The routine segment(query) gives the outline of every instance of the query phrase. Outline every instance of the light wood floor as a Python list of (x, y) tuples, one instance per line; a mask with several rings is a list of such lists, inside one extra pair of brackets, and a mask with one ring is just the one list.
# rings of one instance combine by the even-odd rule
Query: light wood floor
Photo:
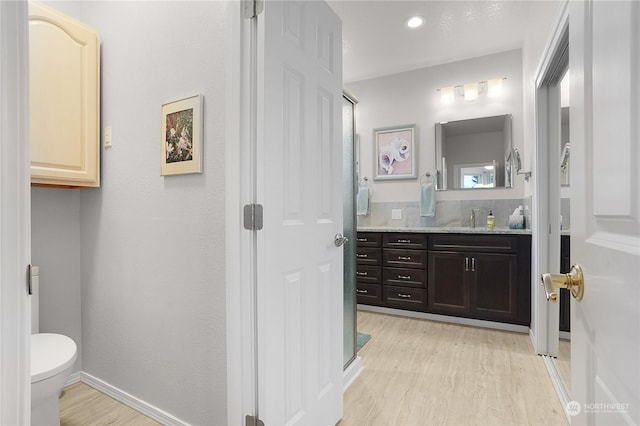
[[(541, 358), (535, 354), (528, 335), (364, 312), (358, 312), (358, 331), (372, 335), (371, 339), (359, 353), (365, 369), (344, 395), (344, 416), (339, 426), (390, 425), (406, 426), (417, 425), (567, 425), (566, 419)], [(61, 426), (120, 425), (159, 425), (155, 421), (82, 383), (78, 382), (64, 389), (60, 402)]]
[(144, 426), (157, 426), (159, 423), (83, 383), (78, 382), (65, 388), (60, 399), (60, 420), (61, 426), (93, 426), (112, 425), (123, 426), (127, 425)]
[(344, 398), (344, 416), (339, 426), (387, 425), (567, 425), (566, 418), (542, 360), (534, 351), (528, 335), (364, 312), (358, 312), (358, 331), (372, 335), (371, 339), (358, 354), (362, 357), (364, 370), (347, 391)]

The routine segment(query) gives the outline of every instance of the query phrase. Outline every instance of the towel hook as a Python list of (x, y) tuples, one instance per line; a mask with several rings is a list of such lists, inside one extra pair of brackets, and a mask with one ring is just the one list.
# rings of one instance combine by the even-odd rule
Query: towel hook
[(367, 176), (360, 180), (359, 185), (361, 187), (369, 187), (370, 185), (369, 180)]

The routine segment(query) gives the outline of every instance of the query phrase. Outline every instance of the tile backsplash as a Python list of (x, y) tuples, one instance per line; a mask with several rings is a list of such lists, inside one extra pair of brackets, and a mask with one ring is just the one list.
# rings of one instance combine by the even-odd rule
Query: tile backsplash
[[(473, 200), (449, 200), (436, 202), (435, 217), (420, 217), (419, 212), (419, 202), (377, 202), (371, 203), (369, 216), (357, 216), (357, 226), (430, 227), (470, 227), (470, 218), (472, 209), (476, 209), (476, 227), (486, 227), (486, 218), (491, 210), (496, 220), (496, 228), (508, 228), (508, 218), (518, 206), (523, 206), (525, 217), (525, 227), (530, 230), (531, 216), (531, 198), (523, 199)], [(401, 209), (401, 219), (392, 219), (392, 210)]]

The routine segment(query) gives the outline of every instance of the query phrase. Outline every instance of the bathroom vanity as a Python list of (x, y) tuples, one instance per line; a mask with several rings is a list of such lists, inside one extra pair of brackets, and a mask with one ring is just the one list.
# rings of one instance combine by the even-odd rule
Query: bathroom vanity
[(356, 286), (358, 304), (367, 305), (528, 326), (530, 322), (531, 286), (531, 235), (529, 230), (492, 230), (453, 228), (434, 228), (398, 229), (369, 227), (359, 229), (357, 237), (357, 259)]

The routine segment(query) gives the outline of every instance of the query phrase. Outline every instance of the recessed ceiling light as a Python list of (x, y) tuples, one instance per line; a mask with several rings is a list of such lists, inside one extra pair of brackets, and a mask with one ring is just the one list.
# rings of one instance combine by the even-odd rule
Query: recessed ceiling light
[(421, 26), (424, 22), (424, 20), (422, 17), (418, 16), (414, 16), (407, 21), (407, 26), (411, 28), (417, 28)]

